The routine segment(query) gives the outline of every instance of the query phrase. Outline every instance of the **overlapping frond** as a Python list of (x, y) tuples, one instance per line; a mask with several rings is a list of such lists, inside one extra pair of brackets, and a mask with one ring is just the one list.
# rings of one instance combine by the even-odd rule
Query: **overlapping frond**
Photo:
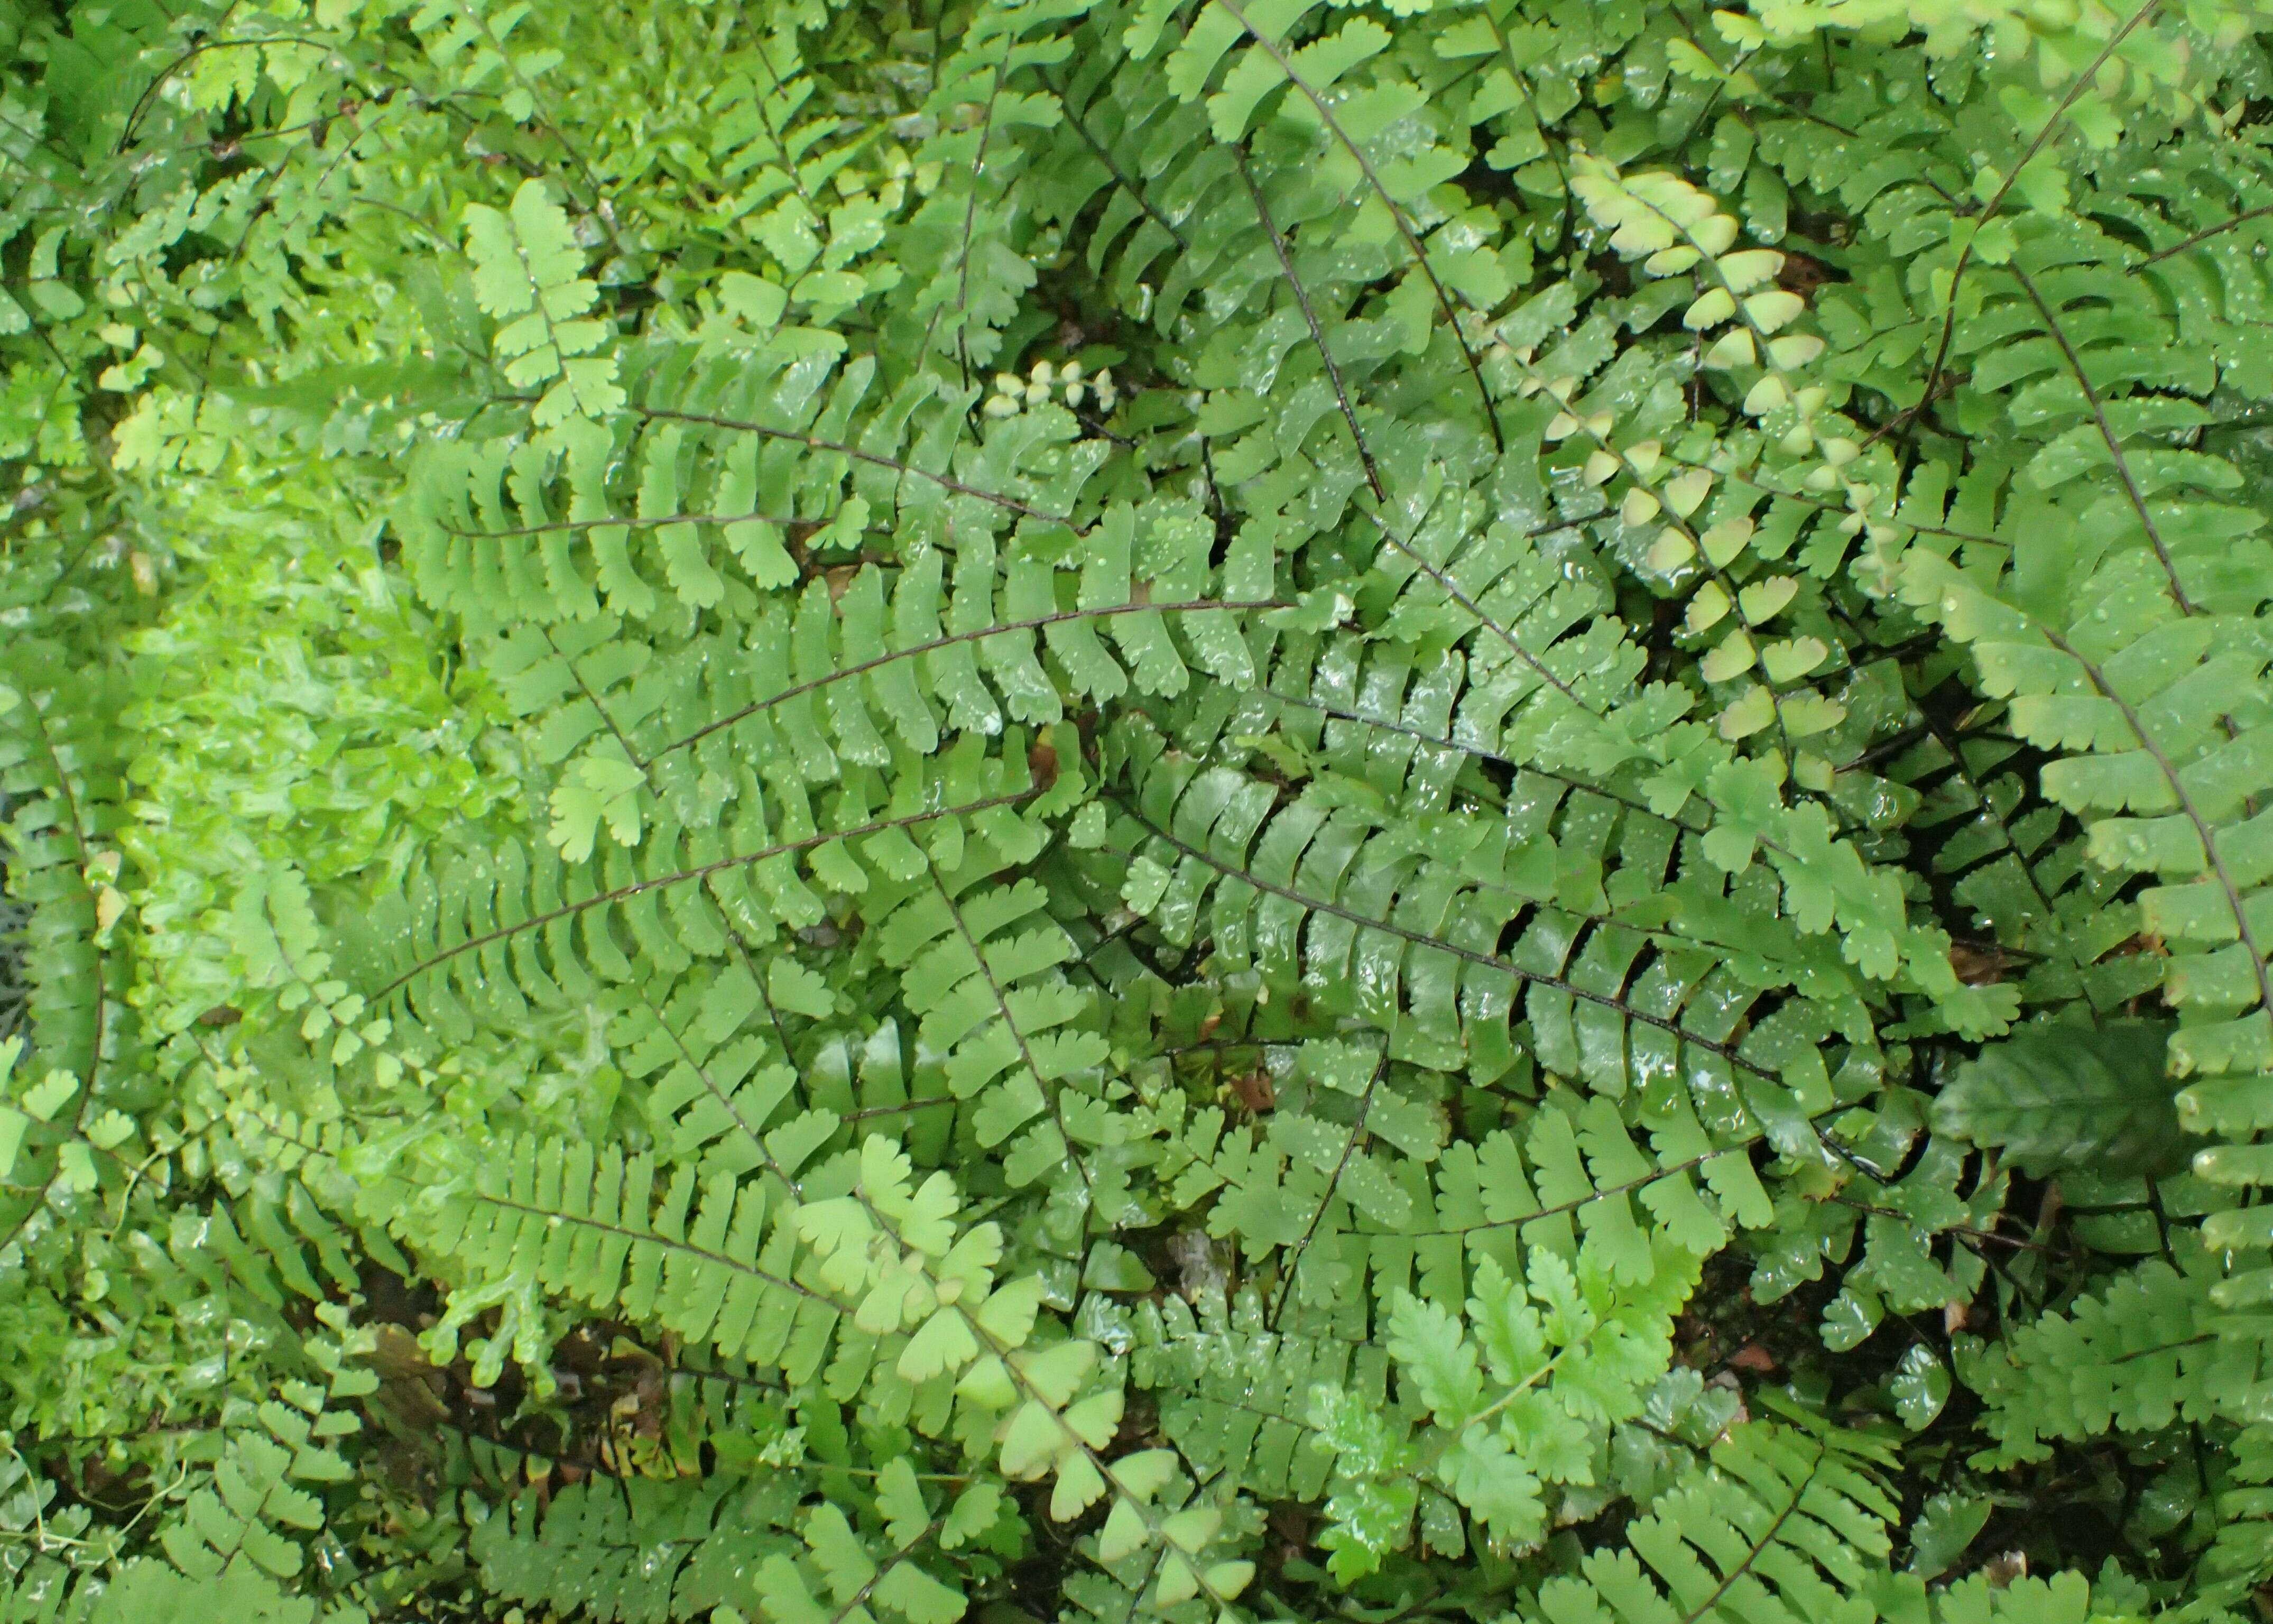
[(0, 4), (0, 819), (26, 989), (0, 1000), (0, 1618), (365, 1622), (400, 1614), (782, 1624), (1497, 1618), (1565, 1624), (2070, 1624), (2156, 1613), (2210, 1624), (2273, 1580), (2264, 1301), (2273, 1291), (2273, 572), (2263, 424), (2273, 21), (2253, 0), (1772, 0), (1695, 12), (1651, 0), (978, 0), (971, 5), (548, 6), (478, 0)]

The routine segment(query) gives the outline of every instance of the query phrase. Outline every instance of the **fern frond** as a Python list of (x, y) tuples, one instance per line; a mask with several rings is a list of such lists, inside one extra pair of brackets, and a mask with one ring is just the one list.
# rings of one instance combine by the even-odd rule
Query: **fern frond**
[(567, 1486), (544, 1500), (530, 1490), (475, 1527), (468, 1545), (493, 1593), (517, 1603), (543, 1605), (564, 1614), (579, 1610), (604, 1624), (656, 1624), (694, 1617), (746, 1596), (747, 1576), (769, 1558), (792, 1548), (793, 1479), (784, 1477), (770, 1483), (618, 1481), (596, 1477)]
[(1898, 1510), (1872, 1471), (1872, 1462), (1834, 1440), (1764, 1422), (1735, 1429), (1710, 1450), (1710, 1462), (1667, 1490), (1627, 1531), (1627, 1549), (1592, 1552), (1582, 1563), (1582, 1575), (1549, 1581), (1523, 1615), (1560, 1624), (1587, 1624), (1623, 1615), (1703, 1620), (1872, 1617), (1870, 1593), (1892, 1546), (1886, 1527)]
[(1190, 1304), (1178, 1296), (1137, 1307), (1130, 1371), (1137, 1386), (1160, 1395), (1162, 1425), (1181, 1453), (1200, 1474), (1227, 1473), (1264, 1498), (1317, 1501), (1329, 1475), (1331, 1458), (1310, 1444), (1317, 1429), (1309, 1410), (1311, 1387), (1325, 1383), (1363, 1402), (1385, 1402), (1390, 1365), (1381, 1350), (1369, 1342), (1275, 1330), (1265, 1326), (1267, 1301), (1250, 1289), (1230, 1298), (1204, 1296)]
[(2007, 975), (2016, 969), (2022, 1004), (2064, 1004), (2081, 996), (2097, 1010), (2111, 1010), (2160, 983), (2162, 961), (2152, 952), (2122, 951), (2134, 944), (2129, 914), (2116, 900), (2124, 878), (2089, 860), (2081, 824), (2072, 815), (2035, 795), (2023, 772), (2008, 769), (2022, 746), (2004, 737), (1957, 736), (1921, 704), (1921, 725), (1930, 735), (1888, 764), (1888, 784), (1923, 796), (1909, 827), (1938, 832), (1932, 869), (1953, 898), (1992, 933), (1993, 958), (2027, 956), (2002, 968)]
[[(991, 815), (1009, 812), (1038, 794), (1022, 763), (1015, 782), (986, 761), (978, 774), (953, 771), (942, 789), (980, 789), (977, 795), (734, 852), (735, 836), (757, 836), (767, 801), (754, 793), (739, 831), (658, 829), (647, 836), (640, 861), (617, 850), (572, 866), (511, 841), (487, 853), (415, 876), (406, 900), (380, 915), (368, 941), (375, 1002), (403, 995), (428, 1024), (463, 1031), (473, 1010), (491, 1018), (518, 1019), (524, 985), (540, 1004), (587, 996), (597, 981), (634, 979), (624, 946), (634, 945), (674, 972), (692, 962), (689, 950), (663, 922), (662, 906), (670, 905), (674, 923), (693, 919), (693, 944), (709, 954), (724, 954), (728, 939), (692, 899), (698, 887), (708, 891), (739, 930), (762, 943), (784, 925), (814, 926), (828, 917), (822, 902), (798, 874), (797, 859), (815, 853), (831, 879), (862, 876), (854, 848), (890, 872), (917, 853), (909, 831), (925, 831), (934, 843), (956, 838), (941, 832), (968, 818), (982, 831), (1006, 831)], [(987, 780), (1016, 786), (989, 793)], [(785, 811), (811, 815), (792, 802)]]
[(1413, 1485), (1429, 1480), (1465, 1507), (1489, 1541), (1519, 1549), (1539, 1543), (1548, 1526), (1544, 1492), (1554, 1484), (1593, 1485), (1594, 1455), (1613, 1426), (1635, 1416), (1671, 1359), (1671, 1321), (1696, 1284), (1697, 1254), (1661, 1237), (1644, 1271), (1621, 1257), (1615, 1270), (1596, 1245), (1582, 1246), (1573, 1264), (1545, 1248), (1530, 1252), (1515, 1277), (1489, 1257), (1478, 1265), (1465, 1314), (1401, 1293), (1387, 1315), (1385, 1347), (1431, 1425), (1402, 1446), (1370, 1407), (1329, 1386), (1314, 1392), (1310, 1414), (1322, 1446), (1337, 1457), (1333, 1525), (1322, 1542), (1336, 1553), (1330, 1566), (1345, 1580), (1366, 1573), (1409, 1537), (1397, 1523), (1419, 1507)]
[[(0, 1106), (10, 1147), (8, 1177), (15, 1189), (0, 1207), (0, 1252), (14, 1247), (43, 1222), (51, 1194), (88, 1196), (109, 1170), (115, 1176), (138, 1134), (137, 1123), (119, 1105), (133, 1101), (132, 1072), (139, 1049), (139, 1021), (125, 999), (130, 961), (115, 936), (127, 911), (117, 838), (126, 820), (125, 741), (116, 728), (116, 708), (123, 701), (115, 673), (77, 671), (64, 646), (35, 636), (12, 643), (0, 665), (0, 799), (9, 891), (29, 912), (21, 925), (27, 987), (21, 1034), (4, 1041), (16, 1051), (10, 1103)], [(66, 698), (66, 688), (97, 683), (103, 698), (84, 710)]]
[[(2171, 1049), (2173, 1071), (2203, 1077), (2180, 1096), (2187, 1127), (2244, 1139), (2256, 1132), (2257, 1079), (2273, 1068), (2273, 992), (2255, 895), (2266, 877), (2247, 856), (2254, 801), (2272, 788), (2246, 741), (2262, 724), (2263, 661), (2241, 623), (2187, 612), (2195, 595), (2209, 598), (2217, 572), (2251, 544), (2234, 545), (2225, 526), (2194, 527), (2172, 553), (2174, 576), (2136, 529), (2133, 548), (2105, 553), (2089, 601), (2070, 598), (2049, 616), (1964, 585), (1938, 560), (1917, 558), (1912, 590), (1974, 647), (1992, 692), (2014, 696), (2014, 726), (2046, 748), (2071, 753), (2045, 771), (2046, 793), (2091, 821), (2090, 852), (2097, 861), (2155, 875), (2161, 883), (2142, 896), (2143, 920), (2172, 951), (2167, 986), (2183, 1017)], [(2215, 1150), (2204, 1166), (2239, 1184), (2254, 1183), (2249, 1151)], [(2229, 1243), (2239, 1243), (2251, 1229), (2236, 1216), (2214, 1226)], [(2113, 614), (2103, 592), (2125, 581), (2131, 595)], [(2233, 513), (2246, 535), (2254, 518)]]
[[(1091, 1097), (1075, 1102), (1073, 1079), (1095, 1073), (1109, 1056), (1088, 997), (1073, 989), (1061, 968), (1077, 954), (1072, 939), (1045, 915), (1046, 894), (1031, 882), (1001, 887), (960, 873), (951, 882), (933, 866), (928, 884), (878, 921), (880, 955), (902, 974), (904, 997), (919, 1019), (918, 1041), (934, 1056), (946, 1093), (964, 1101), (983, 1096), (971, 1121), (979, 1144), (990, 1150), (1017, 1136), (1005, 1154), (1005, 1171), (1016, 1186), (1070, 1164), (1085, 1186), (1088, 1177), (1075, 1147), (1076, 1118), (1095, 1119), (1103, 1102)], [(1046, 1111), (1048, 1121), (1027, 1127)]]
[(986, 0), (942, 8), (370, 0), (0, 4), (0, 816), (30, 1004), (0, 1000), (0, 1618), (367, 1623), (364, 1615), (905, 1624), (1059, 1611), (1073, 1624), (1495, 1616), (1555, 1623), (2220, 1624), (2273, 1574), (2264, 1302), (2273, 1292), (2273, 705), (2265, 422), (2273, 16), (2258, 0)]
[(518, 387), (547, 385), (531, 414), (540, 429), (575, 417), (594, 418), (608, 415), (624, 403), (613, 356), (594, 355), (611, 336), (608, 324), (586, 315), (597, 298), (596, 285), (578, 274), (584, 262), (564, 212), (532, 180), (517, 190), (508, 213), (474, 204), (466, 214), (475, 289), (485, 313), (505, 321), (495, 340), (506, 381)]
[[(1292, 36), (1313, 8), (1302, 3), (1243, 6), (1230, 0), (1212, 0), (1165, 64), (1169, 85), (1183, 100), (1197, 99), (1228, 49), (1234, 52), (1207, 102), (1210, 127), (1217, 141), (1236, 143), (1245, 136), (1264, 98), (1284, 86), (1279, 116), (1314, 124), (1325, 134), (1320, 177), (1357, 201), (1362, 212), (1384, 214), (1405, 249), (1416, 285), (1447, 327), (1469, 373), (1485, 425), (1497, 445), (1504, 442), (1474, 346), (1462, 327), (1447, 282), (1461, 287), (1465, 298), (1488, 304), (1504, 285), (1494, 265), (1479, 255), (1459, 253), (1446, 240), (1433, 259), (1422, 233), (1441, 222), (1429, 194), (1435, 182), (1458, 171), (1457, 155), (1432, 146), (1401, 150), (1383, 139), (1417, 101), (1417, 86), (1392, 79), (1331, 94), (1339, 80), (1379, 55), (1391, 41), (1386, 29), (1362, 19), (1296, 47)], [(1414, 350), (1428, 342), (1425, 328), (1405, 340)]]
[[(1757, 1135), (1767, 1124), (1802, 1142), (1810, 1136), (1797, 1102), (1822, 1097), (1827, 1081), (1817, 1045), (1844, 1023), (1796, 999), (1738, 1043), (1725, 1038), (1759, 993), (1739, 967), (1654, 949), (1651, 930), (1623, 924), (1617, 909), (1570, 908), (1543, 816), (1533, 827), (1445, 817), (1425, 843), (1386, 829), (1366, 808), (1314, 793), (1272, 815), (1271, 786), (1165, 760), (1137, 804), (1122, 802), (1133, 864), (1122, 895), (1172, 941), (1193, 939), (1203, 909), (1216, 946), (1319, 1008), (1377, 1019), (1392, 1032), (1392, 1055), (1446, 1070), (1468, 1068), (1484, 1083), (1504, 1073), (1514, 1056), (1505, 1023), (1528, 1015), (1547, 1069), (1618, 1091), (1632, 1055), (1657, 1057), (1636, 1064), (1694, 1092), (1715, 1132)], [(1662, 826), (1638, 833), (1632, 855), (1655, 889), (1667, 886), (1671, 834)], [(1742, 916), (1699, 896), (1698, 926), (1715, 916), (1737, 954), (1744, 952)], [(1570, 837), (1600, 841), (1614, 824), (1572, 823)]]
[(2176, 1266), (2159, 1259), (2148, 1259), (2062, 1313), (2039, 1318), (1995, 1350), (1969, 1343), (1962, 1353), (1959, 1372), (1989, 1405), (1984, 1425), (1994, 1443), (1977, 1460), (2001, 1464), (2045, 1458), (2053, 1440), (2082, 1439), (2116, 1427), (2127, 1432), (2157, 1432), (2180, 1419), (2199, 1423), (2235, 1416), (2234, 1401), (2262, 1379), (2262, 1327), (2259, 1316), (2235, 1317), (2212, 1300), (2219, 1270), (2215, 1256), (2190, 1244)]

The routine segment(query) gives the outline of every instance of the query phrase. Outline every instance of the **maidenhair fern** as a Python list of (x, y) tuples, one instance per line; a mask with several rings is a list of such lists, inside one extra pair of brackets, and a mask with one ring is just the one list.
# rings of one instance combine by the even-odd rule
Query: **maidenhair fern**
[(2262, 1613), (2272, 1579), (2273, 582), (2265, 396), (2273, 17), (2250, 0), (1739, 0), (1717, 11), (1647, 0), (775, 0), (753, 7), (376, 0), (0, 7), (0, 1620), (893, 1624), (1289, 1619), (2043, 1624)]

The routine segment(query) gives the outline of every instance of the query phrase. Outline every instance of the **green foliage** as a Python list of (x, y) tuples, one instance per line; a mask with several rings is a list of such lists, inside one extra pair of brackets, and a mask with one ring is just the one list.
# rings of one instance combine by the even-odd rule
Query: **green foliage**
[(1421, 1485), (1450, 1495), (1496, 1540), (1519, 1547), (1539, 1544), (1545, 1531), (1544, 1484), (1593, 1485), (1594, 1460), (1610, 1426), (1639, 1414), (1647, 1390), (1669, 1362), (1670, 1321), (1693, 1288), (1694, 1259), (1670, 1247), (1644, 1266), (1620, 1269), (1591, 1247), (1582, 1250), (1576, 1271), (1551, 1249), (1532, 1253), (1527, 1281), (1514, 1282), (1489, 1257), (1478, 1265), (1466, 1317), (1402, 1293), (1387, 1317), (1384, 1348), (1429, 1418), (1431, 1432), (1399, 1447), (1380, 1416), (1332, 1386), (1314, 1388), (1311, 1409), (1316, 1446), (1335, 1455), (1338, 1470), (1323, 1545), (1334, 1552), (1328, 1567), (1345, 1582), (1372, 1570), (1414, 1515)]
[(784, 1484), (769, 1487), (731, 1481), (697, 1482), (593, 1479), (568, 1486), (544, 1502), (534, 1490), (475, 1528), (469, 1553), (483, 1565), (483, 1583), (497, 1595), (522, 1604), (540, 1602), (565, 1614), (580, 1607), (599, 1620), (653, 1621), (696, 1615), (746, 1592), (748, 1575), (761, 1560), (791, 1548), (782, 1530), (790, 1517)]
[(2249, 0), (1767, 0), (1700, 12), (1652, 0), (777, 0), (763, 4), (0, 0), (0, 1620), (609, 1620), (723, 1624), (1231, 1624), (1246, 1618), (2047, 1624), (2261, 1610), (2273, 1578), (2273, 575), (2265, 410), (2273, 18)]
[(2044, 1317), (1994, 1353), (1974, 1350), (1985, 1363), (1967, 1378), (1992, 1406), (1986, 1428), (2000, 1445), (1985, 1463), (2042, 1455), (2042, 1437), (2086, 1437), (2106, 1432), (2112, 1424), (2134, 1432), (2166, 1426), (2178, 1413), (2200, 1421), (2228, 1410), (2232, 1397), (2257, 1380), (2254, 1338), (2222, 1339), (2215, 1332), (2224, 1319), (2209, 1302), (2208, 1260), (2189, 1255), (2183, 1273), (2160, 1259), (2149, 1260), (2062, 1314)]
[(2110, 1021), (2089, 1027), (2024, 1027), (1963, 1064), (1935, 1098), (1934, 1125), (1941, 1132), (2001, 1149), (2022, 1169), (2038, 1178), (2067, 1168), (2111, 1175), (2175, 1171), (2182, 1160), (2183, 1142), (2163, 1071), (2169, 1030), (2158, 1023)]

